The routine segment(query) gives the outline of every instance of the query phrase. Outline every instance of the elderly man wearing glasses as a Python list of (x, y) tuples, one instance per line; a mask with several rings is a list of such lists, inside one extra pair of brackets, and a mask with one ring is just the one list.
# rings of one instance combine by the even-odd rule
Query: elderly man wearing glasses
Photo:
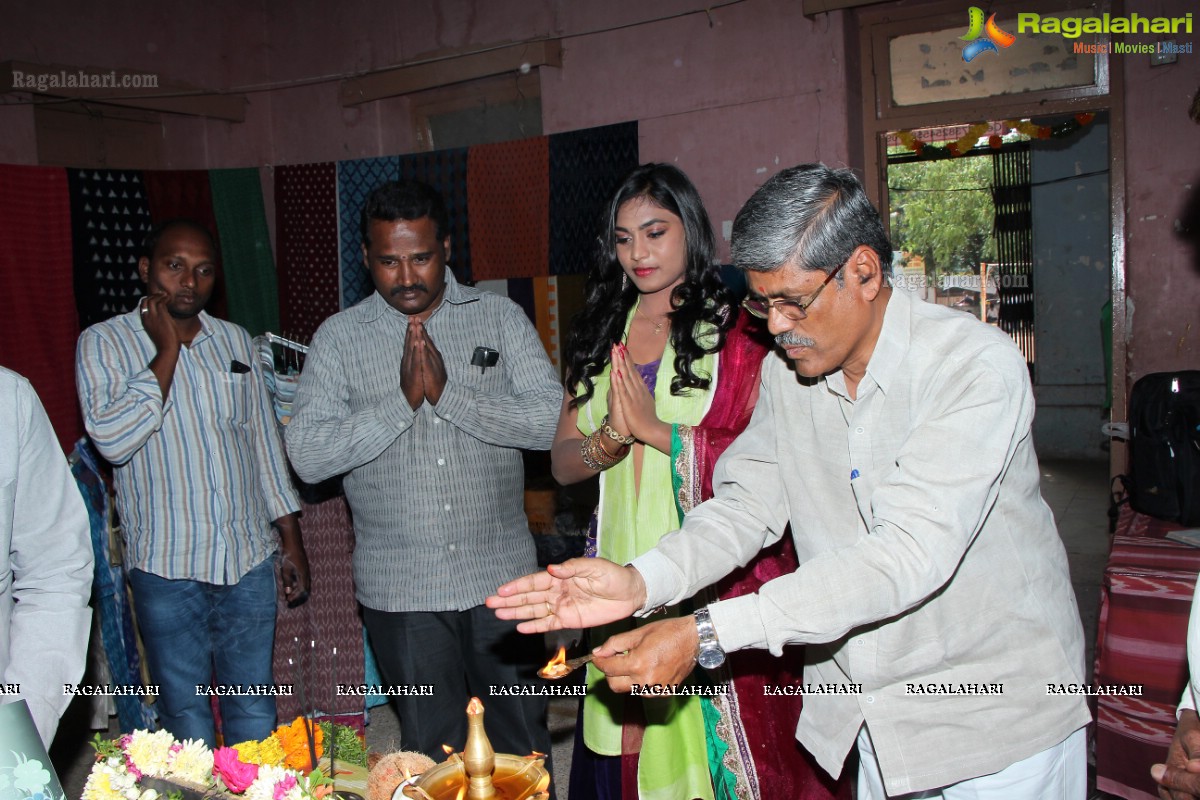
[(747, 310), (765, 319), (786, 359), (767, 359), (754, 418), (716, 466), (715, 493), (654, 549), (624, 566), (598, 559), (577, 559), (505, 585), (487, 603), (526, 632), (593, 626), (679, 602), (718, 580), (791, 531), (800, 568), (766, 583), (758, 593), (708, 605), (691, 616), (653, 622), (614, 637), (595, 650), (595, 661), (615, 691), (688, 690), (695, 665), (719, 670), (726, 652), (757, 647), (779, 655), (787, 644), (810, 644), (804, 686), (764, 687), (764, 693), (806, 693), (795, 737), (835, 776), (854, 745), (860, 754), (858, 797), (1084, 798), (1086, 789), (1083, 635), (1062, 544), (1039, 490), (1039, 472), (1030, 432), (1035, 408), (1025, 359), (1009, 337), (967, 315), (922, 301), (890, 286), (891, 247), (877, 212), (852, 173), (811, 163), (783, 171), (758, 190), (737, 216), (733, 229), (733, 260), (748, 273)]

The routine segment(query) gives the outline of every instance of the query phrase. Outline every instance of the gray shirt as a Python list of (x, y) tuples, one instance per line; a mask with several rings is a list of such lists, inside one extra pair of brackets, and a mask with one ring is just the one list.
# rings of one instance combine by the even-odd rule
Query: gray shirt
[[(549, 449), (564, 393), (533, 326), (518, 305), (503, 297), (459, 284), (447, 268), (444, 300), (424, 325), (446, 366), (447, 382), (438, 404), (411, 409), (399, 386), (408, 317), (393, 309), (377, 291), (359, 304), (326, 320), (315, 335), (298, 388), (294, 417), (286, 430), (287, 453), (302, 479), (315, 482), (345, 472), (344, 487), (353, 515), (356, 539), (354, 566), (357, 599), (367, 607), (383, 611), (459, 611), (479, 605), (498, 585), (536, 569), (535, 548), (524, 513), (522, 449)], [(499, 351), (498, 364), (484, 369), (470, 364), (477, 346)]]
[(897, 289), (891, 296), (878, 342), (853, 401), (841, 372), (804, 383), (781, 358), (767, 357), (759, 400), (749, 426), (718, 462), (713, 481), (716, 497), (688, 515), (682, 528), (633, 563), (648, 583), (648, 609), (688, 597), (783, 535), (789, 522), (801, 565), (795, 572), (766, 583), (759, 592), (710, 606), (719, 640), (728, 651), (757, 646), (777, 654), (789, 643), (825, 645), (809, 648), (806, 683), (852, 684), (849, 694), (807, 695), (795, 735), (827, 771), (837, 774), (864, 720), (870, 732), (889, 795), (920, 791), (995, 772), (1058, 743), (1091, 719), (1082, 696), (1049, 694), (1048, 684), (1080, 684), (1083, 679), (1083, 636), (1065, 554), (1050, 511), (1040, 496), (1038, 467), (1030, 433), (1034, 404), (1025, 360), (1008, 336), (962, 313), (924, 303)]

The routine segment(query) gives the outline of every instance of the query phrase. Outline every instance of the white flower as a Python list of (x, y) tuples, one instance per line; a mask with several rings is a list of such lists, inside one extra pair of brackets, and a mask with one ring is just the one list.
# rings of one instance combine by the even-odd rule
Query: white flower
[(167, 730), (152, 732), (141, 730), (135, 730), (125, 748), (126, 755), (143, 775), (158, 777), (165, 777), (168, 771), (172, 745), (176, 742)]
[(138, 800), (159, 800), (160, 794), (153, 788), (144, 790), (138, 798)]
[(201, 741), (188, 739), (183, 742), (181, 748), (172, 755), (169, 770), (169, 776), (196, 785), (207, 785), (211, 783), (214, 760), (213, 752)]
[(125, 797), (125, 791), (135, 786), (135, 780), (132, 775), (127, 772), (119, 759), (109, 758), (95, 764), (89, 775), (82, 794), (82, 800), (120, 800)]
[[(246, 791), (244, 795), (244, 800), (302, 800), (302, 790), (294, 772), (285, 768), (277, 766), (261, 766), (255, 781)], [(275, 793), (276, 786), (282, 781), (293, 785), (278, 798)]]

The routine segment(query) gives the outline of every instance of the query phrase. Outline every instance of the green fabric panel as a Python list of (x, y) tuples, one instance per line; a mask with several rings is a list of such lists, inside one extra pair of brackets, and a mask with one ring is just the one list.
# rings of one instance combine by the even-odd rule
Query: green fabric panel
[(277, 282), (259, 174), (256, 168), (209, 170), (213, 207), (219, 230), (222, 261), (227, 290), (229, 319), (247, 329), (253, 337), (268, 331), (279, 332), (279, 304)]
[(681, 526), (685, 513), (679, 502), (679, 498), (683, 483), (683, 478), (676, 468), (679, 457), (683, 449), (683, 443), (679, 433), (679, 424), (674, 422), (671, 426), (671, 448), (670, 459), (672, 467), (672, 496), (675, 502), (676, 511), (678, 515), (678, 525)]
[(717, 729), (721, 713), (709, 698), (701, 698), (702, 708), (706, 732), (709, 766), (716, 800), (736, 800), (736, 777), (724, 766), (724, 757), (730, 746), (721, 739)]

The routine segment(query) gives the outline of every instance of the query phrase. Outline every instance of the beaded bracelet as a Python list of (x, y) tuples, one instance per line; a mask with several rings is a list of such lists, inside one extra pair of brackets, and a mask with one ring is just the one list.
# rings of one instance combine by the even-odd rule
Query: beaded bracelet
[(606, 414), (601, 423), (600, 429), (605, 436), (621, 445), (628, 446), (636, 443), (636, 439), (633, 435), (623, 436), (612, 427), (609, 422), (609, 415)]

